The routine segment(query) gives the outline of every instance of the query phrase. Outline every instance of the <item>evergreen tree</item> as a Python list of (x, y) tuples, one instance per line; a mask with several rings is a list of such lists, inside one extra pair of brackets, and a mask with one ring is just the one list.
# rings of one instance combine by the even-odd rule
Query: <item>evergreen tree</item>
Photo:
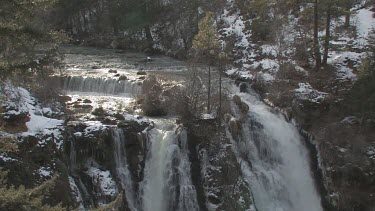
[(65, 210), (60, 205), (52, 207), (47, 205), (44, 205), (43, 202), (44, 197), (49, 193), (49, 191), (53, 189), (56, 182), (59, 177), (55, 176), (41, 184), (41, 185), (31, 189), (27, 189), (23, 186), (16, 188), (12, 186), (8, 187), (6, 182), (7, 172), (0, 169), (0, 210), (7, 210), (28, 211), (32, 210), (39, 211), (61, 211)]
[(216, 58), (217, 59), (220, 48), (219, 38), (218, 37), (217, 32), (214, 26), (214, 16), (212, 12), (208, 12), (205, 16), (199, 23), (198, 28), (199, 30), (193, 41), (193, 50), (195, 53), (195, 57), (208, 65), (208, 70), (207, 105), (207, 111), (210, 112), (211, 106), (210, 102), (211, 92), (211, 67)]
[[(5, 77), (9, 74), (21, 71), (31, 70), (34, 71), (40, 69), (45, 65), (49, 64), (54, 58), (57, 45), (56, 45), (62, 38), (61, 34), (52, 31), (48, 29), (48, 25), (40, 19), (45, 15), (47, 15), (47, 9), (51, 7), (53, 1), (45, 0), (37, 0), (33, 1), (29, 0), (1, 0), (0, 19), (0, 71), (2, 72), (1, 77)], [(44, 52), (43, 56), (38, 55), (37, 47), (43, 44)]]

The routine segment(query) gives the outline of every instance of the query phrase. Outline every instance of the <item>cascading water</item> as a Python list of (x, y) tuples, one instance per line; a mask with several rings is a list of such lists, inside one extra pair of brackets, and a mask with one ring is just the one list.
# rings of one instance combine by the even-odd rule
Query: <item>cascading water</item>
[[(316, 189), (310, 168), (308, 152), (297, 129), (292, 124), (287, 122), (282, 115), (274, 112), (267, 106), (259, 100), (255, 94), (237, 93), (241, 98), (251, 108), (246, 119), (242, 122), (241, 133), (238, 141), (234, 143), (237, 149), (238, 158), (242, 166), (243, 175), (251, 187), (254, 196), (256, 207), (261, 211), (299, 211), (303, 210), (312, 211), (317, 211), (322, 210), (321, 201), (320, 197)], [(239, 110), (234, 108), (233, 111), (239, 115)]]
[(165, 121), (160, 121), (159, 126), (161, 128), (155, 128), (149, 132), (149, 151), (147, 155), (144, 174), (145, 174), (144, 180), (142, 186), (142, 202), (144, 211), (166, 211), (170, 210), (187, 211), (192, 211), (199, 210), (197, 203), (196, 192), (191, 180), (190, 171), (190, 162), (188, 158), (187, 139), (186, 131), (181, 131), (172, 124)]
[(131, 175), (127, 164), (125, 146), (125, 139), (124, 135), (123, 130), (119, 129), (112, 129), (112, 135), (114, 143), (114, 155), (115, 159), (116, 169), (117, 178), (119, 178), (121, 182), (121, 185), (125, 192), (128, 205), (129, 209), (133, 210), (134, 211), (136, 210), (137, 205), (135, 200), (136, 196), (134, 192), (133, 187)]
[(112, 78), (95, 77), (83, 76), (67, 76), (64, 82), (64, 90), (69, 91), (98, 93), (111, 94), (109, 95), (130, 94), (136, 97), (142, 93), (142, 86), (141, 82), (138, 82), (126, 80), (120, 80)]

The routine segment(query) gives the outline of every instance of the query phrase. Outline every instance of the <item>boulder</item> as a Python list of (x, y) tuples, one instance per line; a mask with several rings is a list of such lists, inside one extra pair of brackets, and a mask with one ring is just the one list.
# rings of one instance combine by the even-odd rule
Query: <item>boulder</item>
[(141, 70), (142, 71), (138, 71), (137, 74), (138, 75), (147, 75), (147, 73), (145, 71)]
[(117, 73), (117, 70), (110, 69), (108, 72), (109, 73)]
[(241, 114), (247, 114), (249, 110), (249, 105), (242, 101), (241, 101), (239, 105), (238, 106), (241, 112)]
[(244, 82), (243, 82), (239, 84), (240, 92), (245, 93), (247, 93), (248, 89), (248, 84)]
[(229, 128), (232, 135), (235, 139), (239, 136), (241, 128), (240, 123), (237, 119), (233, 118), (229, 121)]
[(234, 95), (232, 99), (235, 104), (238, 105), (242, 102), (240, 97), (238, 95)]
[(123, 75), (122, 74), (119, 78), (119, 81), (127, 80), (128, 79), (127, 76)]

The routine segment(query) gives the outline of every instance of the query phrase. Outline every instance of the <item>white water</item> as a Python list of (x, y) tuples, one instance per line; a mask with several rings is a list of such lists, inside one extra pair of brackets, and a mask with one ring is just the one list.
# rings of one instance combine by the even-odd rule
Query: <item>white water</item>
[(85, 76), (68, 76), (64, 82), (64, 90), (69, 91), (88, 92), (92, 92), (108, 94), (113, 95), (125, 94), (129, 94), (135, 97), (142, 93), (142, 82), (134, 82), (127, 80), (122, 80), (120, 81), (114, 78), (93, 77)]
[(249, 105), (250, 109), (248, 117), (242, 125), (241, 138), (236, 144), (243, 173), (245, 178), (251, 187), (257, 209), (261, 211), (318, 211), (322, 210), (321, 201), (320, 197), (316, 189), (310, 167), (308, 153), (301, 137), (296, 127), (286, 121), (283, 116), (274, 112), (267, 106), (258, 100), (254, 94), (238, 93), (242, 100)]
[(199, 210), (197, 203), (195, 187), (192, 185), (190, 173), (190, 163), (188, 155), (186, 131), (177, 131), (174, 125), (166, 121), (159, 121), (156, 128), (149, 132), (149, 149), (146, 160), (145, 169), (145, 177), (142, 185), (143, 193), (142, 202), (144, 211), (165, 211), (169, 210), (190, 211)]
[(126, 156), (125, 145), (125, 139), (124, 134), (122, 129), (113, 129), (112, 131), (112, 135), (114, 143), (114, 149), (115, 149), (114, 153), (116, 168), (117, 179), (118, 178), (120, 179), (122, 188), (125, 190), (126, 198), (129, 209), (135, 211), (137, 206), (135, 200), (136, 196), (133, 189), (132, 182), (132, 178), (129, 170), (128, 167)]

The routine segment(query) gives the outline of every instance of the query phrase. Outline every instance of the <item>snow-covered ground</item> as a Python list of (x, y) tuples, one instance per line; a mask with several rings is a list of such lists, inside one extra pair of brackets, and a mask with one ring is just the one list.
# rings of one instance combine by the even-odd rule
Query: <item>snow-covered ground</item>
[[(251, 20), (246, 20), (232, 1), (228, 1), (228, 6), (220, 16), (224, 23), (223, 28), (219, 30), (220, 38), (224, 46), (227, 37), (235, 37), (235, 59), (236, 68), (231, 68), (225, 72), (229, 75), (239, 77), (245, 79), (261, 78), (265, 81), (270, 82), (277, 79), (276, 74), (280, 67), (280, 59), (293, 65), (297, 71), (308, 72), (298, 65), (298, 62), (294, 61), (291, 56), (296, 50), (291, 47), (291, 43), (301, 35), (298, 32), (298, 18), (291, 15), (289, 15), (287, 24), (283, 24), (280, 36), (282, 40), (278, 40), (272, 44), (268, 43), (254, 43), (251, 30), (245, 24), (251, 24)], [(352, 9), (353, 13), (351, 17), (351, 26), (356, 26), (355, 37), (341, 31), (336, 33), (336, 29), (344, 25), (344, 17), (333, 20), (331, 26), (334, 39), (330, 41), (331, 46), (328, 63), (336, 68), (337, 80), (344, 80), (355, 81), (357, 78), (357, 69), (366, 55), (368, 41), (368, 37), (375, 26), (375, 19), (373, 16), (372, 8), (363, 8), (364, 0)], [(325, 35), (324, 30), (319, 33), (322, 42)], [(256, 76), (260, 73), (260, 77)], [(351, 48), (346, 47), (351, 46)]]
[(12, 83), (8, 82), (4, 84), (4, 91), (3, 96), (5, 99), (2, 105), (5, 111), (3, 114), (5, 118), (11, 118), (17, 116), (24, 115), (28, 120), (26, 123), (27, 128), (27, 132), (22, 132), (14, 135), (19, 137), (28, 136), (32, 136), (39, 137), (39, 146), (44, 146), (46, 142), (53, 141), (58, 149), (62, 150), (63, 144), (62, 136), (63, 126), (64, 121), (54, 118), (50, 117), (53, 113), (57, 116), (62, 116), (63, 112), (58, 110), (53, 112), (52, 109), (47, 107), (43, 107), (27, 90), (21, 87), (15, 87)]

